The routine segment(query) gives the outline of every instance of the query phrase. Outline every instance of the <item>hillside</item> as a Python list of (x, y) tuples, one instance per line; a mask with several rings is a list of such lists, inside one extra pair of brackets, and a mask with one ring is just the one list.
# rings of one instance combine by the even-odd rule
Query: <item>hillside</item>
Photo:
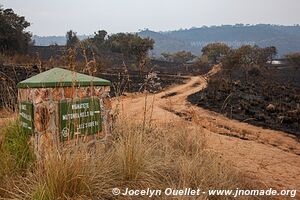
[(258, 45), (263, 47), (266, 46), (277, 46), (279, 55), (283, 55), (290, 52), (300, 51), (300, 26), (288, 26), (266, 25), (259, 25), (248, 26), (240, 25), (234, 25), (236, 26), (227, 25), (219, 26), (196, 28), (165, 32), (159, 32), (159, 33), (147, 30), (140, 32), (139, 35), (143, 37), (151, 37), (156, 41), (154, 51), (155, 55), (160, 55), (161, 52), (173, 52), (181, 50), (187, 50), (192, 52), (197, 55), (201, 53), (202, 47), (209, 43), (216, 42), (224, 42), (233, 47), (238, 47), (244, 44)]
[[(267, 46), (277, 46), (279, 56), (292, 52), (300, 51), (300, 25), (292, 26), (269, 25), (261, 24), (258, 25), (227, 25), (196, 28), (164, 32), (155, 32), (147, 29), (138, 33), (142, 37), (149, 37), (155, 39), (155, 47), (151, 54), (153, 56), (159, 57), (162, 52), (175, 52), (184, 50), (189, 51), (196, 55), (200, 55), (202, 47), (209, 43), (216, 42), (224, 42), (233, 47), (238, 47), (244, 44), (258, 45), (262, 47)], [(66, 41), (65, 36), (47, 36), (43, 37), (39, 36), (33, 36), (33, 40), (35, 41), (35, 45), (41, 46), (45, 46), (53, 44), (64, 45)], [(89, 37), (86, 35), (82, 35), (78, 38), (83, 39)]]
[[(66, 43), (66, 36), (41, 36), (33, 35), (32, 38), (36, 46), (43, 46), (56, 45), (54, 44), (61, 45), (65, 45)], [(88, 35), (78, 35), (79, 39), (81, 40), (85, 39), (89, 37)]]

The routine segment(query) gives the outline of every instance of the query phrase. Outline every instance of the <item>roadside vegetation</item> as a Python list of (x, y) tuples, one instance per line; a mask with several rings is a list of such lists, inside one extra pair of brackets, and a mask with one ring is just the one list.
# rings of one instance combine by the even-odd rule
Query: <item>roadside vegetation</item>
[(8, 123), (5, 127), (0, 127), (0, 182), (4, 183), (6, 179), (17, 174), (21, 174), (31, 167), (35, 159), (33, 152), (32, 146), (30, 145), (29, 140), (30, 136), (24, 132), (20, 125), (18, 121)]
[(178, 51), (180, 52), (172, 53), (161, 53), (162, 58), (165, 60), (170, 62), (185, 63), (189, 61), (191, 61), (195, 58), (197, 57), (190, 52), (182, 51)]
[[(56, 58), (52, 57), (46, 61), (36, 56), (29, 56), (27, 49), (32, 44), (29, 33), (24, 30), (30, 25), (24, 18), (15, 14), (12, 10), (0, 8), (0, 34), (6, 37), (0, 37), (0, 81), (0, 106), (14, 112), (17, 111), (17, 100), (16, 83), (54, 66), (67, 66), (69, 69), (103, 77), (107, 76), (114, 77), (112, 88), (117, 97), (127, 92), (156, 92), (172, 84), (184, 81), (176, 76), (182, 73), (190, 75), (200, 74), (209, 70), (209, 66), (220, 65), (222, 70), (208, 81), (208, 87), (203, 91), (190, 96), (189, 100), (198, 105), (224, 113), (229, 117), (268, 126), (273, 128), (286, 130), (298, 134), (300, 121), (299, 90), (290, 82), (286, 85), (276, 82), (275, 75), (266, 63), (272, 61), (277, 52), (275, 47), (243, 46), (237, 49), (233, 49), (222, 43), (211, 44), (202, 49), (203, 55), (197, 58), (189, 52), (166, 53), (162, 55), (167, 62), (150, 60), (148, 51), (154, 48), (154, 41), (149, 38), (142, 38), (135, 34), (121, 33), (110, 35), (103, 29), (95, 32), (93, 37), (80, 41), (75, 32), (71, 30), (66, 33), (67, 40), (63, 55)], [(108, 149), (99, 144), (94, 151), (88, 151), (84, 148), (72, 149), (67, 147), (61, 152), (51, 152), (41, 161), (36, 160), (33, 151), (33, 145), (29, 136), (23, 132), (17, 120), (0, 128), (0, 199), (28, 199), (45, 200), (68, 199), (113, 199), (122, 197), (113, 196), (111, 190), (116, 187), (121, 189), (130, 188), (134, 189), (149, 188), (162, 189), (169, 188), (199, 188), (204, 191), (211, 189), (252, 189), (253, 177), (246, 179), (240, 171), (206, 146), (206, 138), (201, 129), (187, 127), (186, 123), (150, 124), (135, 122), (118, 115), (113, 125), (112, 146)], [(289, 54), (286, 58), (290, 64), (296, 67), (293, 76), (299, 72), (299, 54)], [(231, 199), (231, 197), (219, 196), (210, 197), (203, 195), (197, 199)], [(165, 82), (159, 76), (158, 70), (171, 74)], [(108, 66), (119, 66), (115, 69), (107, 68), (102, 76), (99, 71)], [(15, 64), (24, 66), (16, 71)], [(135, 85), (133, 90), (125, 90), (131, 85)], [(19, 33), (17, 38), (12, 37), (15, 32)], [(104, 57), (112, 57), (109, 63)], [(277, 126), (271, 126), (269, 122), (275, 122)], [(54, 44), (51, 48), (61, 48)], [(245, 199), (251, 199), (251, 197), (241, 197)], [(293, 80), (299, 80), (296, 75)], [(180, 65), (173, 66), (174, 62)], [(163, 67), (157, 66), (162, 63)]]
[(189, 96), (189, 101), (198, 105), (226, 115), (227, 117), (260, 126), (288, 132), (300, 137), (299, 127), (300, 121), (300, 100), (299, 91), (300, 93), (299, 53), (288, 54), (282, 64), (278, 65), (272, 65), (272, 63), (277, 51), (275, 47), (271, 47), (261, 48), (257, 46), (244, 45), (237, 49), (228, 48), (225, 44), (216, 43), (209, 45), (203, 49), (203, 56), (207, 56), (210, 62), (221, 66), (221, 71), (210, 78), (206, 89), (202, 91)]
[(10, 55), (16, 53), (20, 53), (22, 54), (27, 52), (29, 45), (31, 45), (32, 44), (31, 39), (31, 34), (25, 30), (26, 28), (30, 26), (29, 22), (25, 20), (25, 17), (17, 15), (12, 9), (4, 9), (0, 4), (0, 53), (2, 54), (4, 53)]
[[(201, 135), (201, 130), (185, 128), (184, 124), (172, 124), (156, 128), (153, 123), (150, 127), (124, 120), (117, 121), (114, 126), (112, 147), (106, 151), (100, 144), (93, 153), (88, 153), (84, 148), (78, 149), (65, 149), (59, 154), (54, 152), (50, 154), (41, 162), (35, 162), (29, 144), (29, 138), (22, 137), (22, 132), (17, 122), (7, 127), (0, 135), (3, 135), (1, 149), (2, 155), (7, 154), (8, 156), (1, 156), (1, 165), (0, 198), (17, 199), (89, 199), (114, 199), (119, 197), (112, 195), (111, 190), (116, 187), (122, 190), (128, 187), (134, 189), (149, 188), (164, 189), (168, 187), (175, 188), (191, 187), (206, 190), (214, 188), (221, 189), (250, 188), (250, 183), (242, 178), (241, 174), (233, 168), (218, 155), (207, 149), (205, 135)], [(216, 196), (212, 199), (230, 199), (230, 198)], [(197, 199), (208, 199), (204, 194)], [(3, 167), (4, 163), (8, 166)]]

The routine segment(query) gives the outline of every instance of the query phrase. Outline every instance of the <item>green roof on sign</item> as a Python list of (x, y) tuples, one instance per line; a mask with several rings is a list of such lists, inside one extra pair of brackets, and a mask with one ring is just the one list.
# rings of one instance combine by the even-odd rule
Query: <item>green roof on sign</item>
[(69, 87), (74, 85), (75, 86), (88, 86), (92, 85), (97, 86), (102, 86), (111, 85), (110, 81), (96, 77), (91, 76), (64, 69), (60, 68), (54, 68), (49, 70), (32, 77), (18, 83), (17, 87), (20, 88), (39, 88), (44, 87), (42, 88), (51, 87)]

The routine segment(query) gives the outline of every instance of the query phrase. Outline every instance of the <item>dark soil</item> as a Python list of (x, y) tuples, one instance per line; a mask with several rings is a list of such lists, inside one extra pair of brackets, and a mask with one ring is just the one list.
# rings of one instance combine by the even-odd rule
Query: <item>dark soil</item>
[(161, 98), (166, 98), (170, 97), (175, 96), (179, 93), (176, 92), (171, 92), (173, 93), (167, 93), (167, 94), (162, 96)]
[(35, 75), (39, 73), (39, 69), (35, 66), (28, 67), (22, 66), (10, 66), (12, 65), (6, 66), (2, 65), (1, 67), (0, 65), (0, 108), (2, 107), (6, 107), (10, 109), (14, 110), (17, 103), (17, 83), (23, 80)]
[[(149, 62), (147, 62), (144, 71), (154, 70), (161, 74), (184, 75), (195, 75), (204, 74), (208, 72), (209, 66), (204, 64), (196, 63), (186, 63), (170, 62), (161, 60), (153, 59), (149, 59)], [(110, 71), (119, 72), (120, 67), (126, 65), (127, 69), (138, 70), (138, 65), (135, 59), (124, 57), (122, 54), (113, 52), (107, 52), (103, 51), (98, 53), (100, 54), (96, 56), (97, 63), (101, 64), (101, 68)], [(65, 46), (52, 45), (50, 46), (33, 46), (29, 48), (29, 55), (32, 57), (38, 57), (43, 62), (47, 62), (52, 59), (62, 62), (66, 61), (66, 57), (68, 57), (67, 50)], [(76, 62), (85, 62), (85, 58), (79, 53), (76, 57)], [(93, 57), (88, 57), (89, 60), (93, 59)]]
[[(138, 92), (146, 90), (150, 92), (155, 93), (160, 91), (174, 84), (179, 84), (183, 83), (186, 79), (184, 77), (172, 74), (158, 73), (152, 73), (152, 75), (149, 79), (149, 72), (129, 71), (128, 70), (125, 74), (122, 69), (113, 69), (108, 70), (104, 70), (97, 72), (95, 76), (103, 78), (111, 81), (112, 83), (110, 95), (113, 96), (120, 93), (127, 92)], [(8, 103), (12, 106), (16, 105), (17, 101), (17, 89), (16, 87), (17, 83), (21, 81), (31, 77), (47, 69), (40, 69), (35, 66), (29, 66), (29, 67), (13, 65), (2, 65), (0, 68), (0, 92), (2, 96), (0, 99), (0, 107), (6, 106)], [(78, 69), (79, 73), (83, 70)], [(7, 96), (10, 98), (3, 98)]]
[(120, 90), (124, 92), (128, 92), (130, 93), (137, 92), (141, 92), (145, 90), (146, 90), (152, 93), (156, 93), (161, 91), (173, 85), (185, 83), (183, 82), (187, 79), (185, 77), (165, 74), (157, 74), (157, 77), (151, 81), (148, 81), (146, 77), (147, 77), (147, 73), (140, 75), (133, 73), (125, 75), (120, 75), (116, 73), (114, 74), (101, 73), (100, 72), (99, 77), (112, 81), (112, 85), (110, 95), (113, 96), (118, 95), (118, 94), (116, 90)]
[(222, 73), (217, 74), (208, 82), (208, 87), (204, 90), (189, 96), (188, 99), (192, 103), (207, 109), (224, 114), (228, 117), (255, 125), (276, 130), (279, 130), (293, 134), (300, 138), (300, 73), (292, 69), (270, 69), (267, 75), (250, 77), (248, 81), (240, 80), (228, 81), (222, 77)]

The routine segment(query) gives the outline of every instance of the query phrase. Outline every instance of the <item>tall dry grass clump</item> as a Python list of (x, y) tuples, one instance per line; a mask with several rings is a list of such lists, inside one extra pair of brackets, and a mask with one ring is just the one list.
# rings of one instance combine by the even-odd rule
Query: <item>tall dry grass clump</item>
[(35, 157), (33, 153), (33, 150), (29, 142), (29, 137), (23, 130), (18, 120), (14, 122), (11, 122), (7, 124), (5, 128), (0, 129), (0, 182), (6, 176), (21, 172), (25, 170), (33, 164)]
[[(120, 196), (113, 196), (111, 192), (112, 188), (118, 187), (124, 192), (125, 188), (136, 189), (144, 189), (148, 188), (155, 189), (175, 188), (180, 189), (185, 187), (198, 188), (202, 190), (213, 189), (223, 189), (248, 188), (249, 186), (231, 166), (223, 161), (218, 155), (211, 152), (206, 148), (205, 137), (200, 130), (193, 128), (187, 128), (185, 124), (174, 124), (164, 125), (157, 127), (153, 125), (149, 128), (145, 128), (142, 123), (136, 124), (125, 119), (117, 121), (114, 125), (113, 134), (114, 136), (111, 148), (107, 150), (99, 145), (95, 151), (87, 151), (83, 148), (70, 148), (66, 149), (60, 154), (54, 153), (46, 157), (43, 162), (35, 163), (35, 169), (29, 168), (27, 173), (22, 175), (16, 175), (5, 180), (6, 185), (1, 185), (0, 194), (1, 198), (53, 200), (58, 199), (128, 199), (128, 197)], [(222, 196), (208, 197), (203, 195), (196, 198), (199, 199), (231, 199), (228, 197)], [(171, 197), (161, 196), (157, 196), (158, 199), (168, 199)], [(148, 197), (139, 196), (139, 199)], [(178, 200), (183, 198), (176, 197)]]
[(76, 195), (80, 195), (89, 194), (89, 190), (87, 184), (89, 180), (88, 171), (88, 167), (86, 164), (86, 159), (77, 155), (74, 158), (72, 155), (66, 156), (67, 155), (59, 156), (54, 154), (54, 155), (47, 157), (47, 159), (40, 167), (39, 171), (37, 175), (37, 187), (33, 194), (34, 198), (39, 199), (52, 199), (61, 198), (65, 196), (70, 198)]

